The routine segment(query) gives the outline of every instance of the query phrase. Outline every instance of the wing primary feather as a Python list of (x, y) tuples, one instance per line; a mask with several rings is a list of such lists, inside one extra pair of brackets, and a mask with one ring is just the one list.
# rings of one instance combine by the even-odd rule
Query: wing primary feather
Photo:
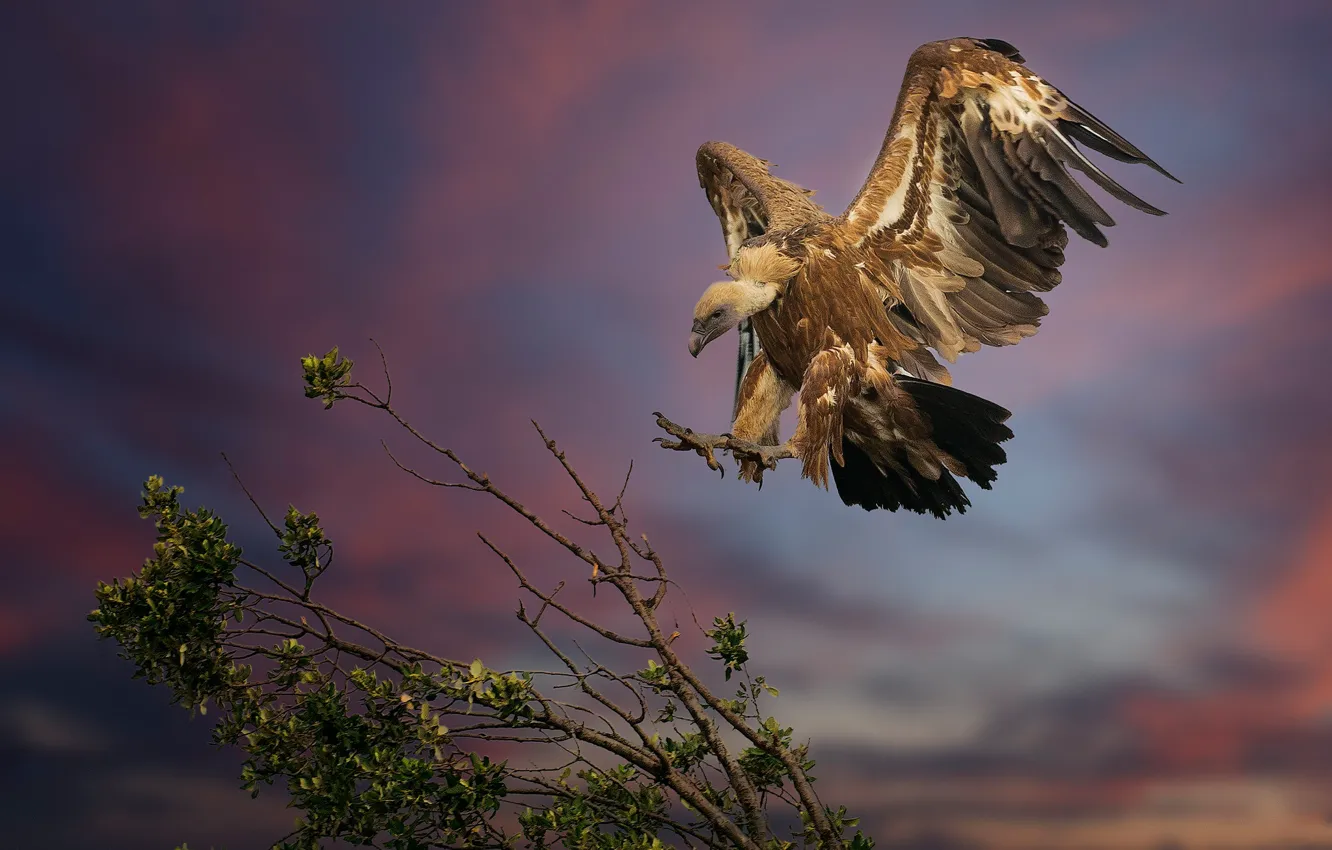
[[(1016, 179), (1028, 189), (1029, 197), (1045, 208), (1049, 214), (1068, 223), (1079, 235), (1103, 247), (1108, 245), (1106, 238), (1089, 217), (1076, 207), (1057, 186), (1042, 180), (1019, 154), (1014, 140), (1005, 133), (1002, 138), (1004, 154), (1012, 164)], [(1109, 218), (1102, 209), (1102, 217)]]
[(990, 133), (988, 120), (975, 104), (969, 104), (961, 120), (965, 140), (985, 186), (990, 203), (1004, 238), (1013, 244), (1023, 247), (1036, 246), (1038, 237), (1029, 204), (1020, 198), (1010, 176), (1001, 173), (996, 168), (1006, 171), (1007, 167), (994, 149)]
[(1046, 244), (1052, 235), (1063, 231), (1062, 225), (1052, 224), (1051, 229), (1044, 234), (1044, 238), (1037, 237), (1034, 244), (1030, 246), (1017, 245), (1009, 241), (994, 217), (993, 213), (980, 211), (959, 196), (958, 202), (962, 205), (962, 210), (970, 215), (970, 221), (964, 226), (978, 233), (983, 233), (987, 240), (995, 244), (1004, 246), (1007, 250), (1026, 257), (1036, 264), (1052, 268), (1062, 265), (1063, 260), (1058, 247)]
[(1108, 140), (1100, 136), (1088, 127), (1071, 120), (1063, 119), (1057, 119), (1057, 123), (1060, 130), (1079, 143), (1085, 145), (1089, 148), (1118, 161), (1133, 164), (1145, 164), (1143, 159), (1121, 150)]
[(1120, 161), (1147, 165), (1162, 175), (1178, 183), (1182, 182), (1149, 157), (1142, 151), (1083, 107), (1065, 97), (1067, 118), (1060, 119), (1061, 129), (1068, 129), (1063, 126), (1067, 121), (1078, 129), (1070, 133), (1090, 148)]
[(1107, 175), (1097, 166), (1077, 149), (1076, 145), (1057, 130), (1047, 136), (1047, 143), (1073, 167), (1081, 171), (1093, 180), (1100, 187), (1124, 203), (1146, 213), (1159, 216), (1167, 215), (1164, 211), (1157, 208), (1130, 192)]
[[(1024, 200), (1022, 188), (1018, 184), (1013, 172), (1012, 163), (1003, 156), (1003, 138), (996, 139), (992, 125), (987, 118), (974, 140), (979, 146), (992, 172), (996, 176), (1008, 193), (1021, 204)], [(989, 137), (984, 139), (981, 133)]]
[(1016, 140), (1016, 151), (1029, 168), (1045, 182), (1057, 188), (1078, 211), (1092, 222), (1106, 226), (1114, 226), (1114, 220), (1053, 157), (1041, 142), (1030, 135), (1024, 135)]
[(954, 189), (957, 199), (971, 209), (967, 210), (974, 215), (979, 214), (990, 221), (994, 221), (994, 214), (992, 206), (987, 198), (979, 192), (968, 182), (962, 181)]

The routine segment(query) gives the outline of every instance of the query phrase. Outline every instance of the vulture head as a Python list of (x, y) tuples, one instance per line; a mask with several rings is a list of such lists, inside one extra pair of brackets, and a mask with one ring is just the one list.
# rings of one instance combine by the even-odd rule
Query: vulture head
[(770, 242), (741, 248), (733, 261), (727, 268), (734, 280), (713, 283), (696, 303), (689, 347), (691, 355), (696, 356), (710, 342), (751, 316), (768, 308), (800, 270), (801, 264), (779, 250), (778, 246)]
[(712, 341), (736, 326), (743, 320), (769, 307), (779, 293), (777, 285), (758, 281), (739, 280), (713, 283), (704, 293), (696, 305), (689, 346), (690, 354), (695, 357)]

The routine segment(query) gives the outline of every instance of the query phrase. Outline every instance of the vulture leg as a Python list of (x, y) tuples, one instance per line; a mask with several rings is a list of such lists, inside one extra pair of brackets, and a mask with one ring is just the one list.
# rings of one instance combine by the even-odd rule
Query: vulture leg
[[(730, 432), (734, 438), (751, 442), (761, 446), (775, 446), (778, 442), (778, 427), (781, 414), (790, 403), (795, 390), (780, 379), (770, 365), (765, 353), (760, 350), (744, 376), (738, 394), (735, 418)], [(764, 466), (752, 460), (742, 460), (740, 464), (740, 478), (761, 484)]]

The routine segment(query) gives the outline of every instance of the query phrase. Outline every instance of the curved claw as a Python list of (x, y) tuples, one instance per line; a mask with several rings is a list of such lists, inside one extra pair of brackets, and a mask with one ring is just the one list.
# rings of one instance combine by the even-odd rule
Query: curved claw
[(705, 457), (709, 468), (715, 470), (720, 469), (720, 465), (716, 459), (711, 446), (706, 445), (699, 448), (699, 452), (701, 456)]
[(788, 445), (778, 446), (766, 446), (735, 437), (733, 433), (717, 434), (702, 434), (670, 421), (657, 412), (657, 424), (674, 439), (659, 437), (652, 440), (667, 450), (692, 451), (704, 458), (710, 468), (719, 472), (723, 479), (726, 475), (725, 469), (718, 461), (715, 453), (717, 449), (728, 452), (741, 464), (741, 479), (756, 482), (761, 489), (764, 471), (776, 468), (777, 462), (783, 458), (795, 456)]

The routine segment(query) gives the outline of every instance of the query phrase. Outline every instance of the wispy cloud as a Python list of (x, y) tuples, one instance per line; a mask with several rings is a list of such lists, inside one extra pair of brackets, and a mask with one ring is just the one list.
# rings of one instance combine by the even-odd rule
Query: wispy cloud
[[(484, 528), (544, 582), (577, 573), (498, 507), (427, 488), (395, 471), (376, 441), (435, 476), (448, 470), (364, 410), (324, 412), (299, 397), (294, 358), (339, 342), (373, 376), (375, 336), (388, 352), (402, 409), (536, 509), (554, 515), (577, 499), (530, 429), (536, 417), (601, 489), (618, 489), (630, 457), (637, 462), (627, 502), (636, 529), (650, 533), (689, 595), (672, 611), (690, 648), (700, 641), (690, 622), (733, 610), (747, 618), (782, 694), (775, 709), (814, 737), (824, 781), (869, 814), (882, 847), (1272, 847), (1332, 845), (1322, 821), (1332, 667), (1327, 626), (1332, 408), (1323, 370), (1329, 321), (1327, 115), (1317, 107), (1332, 18), (1319, 6), (1228, 3), (1072, 7), (1032, 1), (1013, 6), (852, 4), (815, 12), (799, 4), (489, 6), (368, 11), (348, 5), (267, 9), (146, 3), (23, 10), (2, 37), (0, 89), (26, 120), (0, 141), (7, 309), (0, 312), (0, 356), (5, 366), (0, 531), (13, 572), (0, 611), (0, 659), (84, 663), (62, 636), (85, 633), (92, 581), (130, 572), (147, 553), (152, 530), (132, 512), (141, 477), (159, 471), (187, 486), (187, 501), (222, 507), (248, 551), (267, 557), (272, 545), (215, 453), (225, 449), (264, 506), (320, 511), (340, 549), (330, 599), (445, 653), (519, 658), (532, 651), (511, 617), (515, 586), (473, 537)], [(696, 186), (691, 153), (706, 138), (725, 138), (772, 160), (835, 213), (854, 193), (880, 143), (908, 52), (918, 43), (965, 32), (1018, 43), (1035, 68), (1183, 177), (1183, 187), (1115, 163), (1114, 174), (1172, 214), (1161, 220), (1118, 209), (1109, 249), (1074, 244), (1043, 332), (1016, 348), (963, 358), (957, 382), (1015, 409), (1011, 462), (969, 515), (947, 521), (849, 511), (785, 471), (756, 492), (651, 446), (653, 409), (702, 428), (722, 427), (729, 406), (730, 358), (683, 355), (689, 307), (724, 257), (718, 226)], [(203, 726), (180, 727), (151, 759), (117, 746), (95, 753), (33, 718), (92, 717), (39, 675), (36, 690), (6, 676), (0, 703), (22, 735), (87, 766), (90, 786), (136, 776), (125, 793), (176, 825), (210, 812), (250, 811), (187, 766), (202, 750)], [(64, 803), (68, 822), (144, 838), (89, 791)], [(149, 693), (112, 666), (90, 687), (101, 705)], [(139, 701), (115, 734), (148, 741), (159, 710)], [(25, 760), (36, 787), (56, 781)]]

